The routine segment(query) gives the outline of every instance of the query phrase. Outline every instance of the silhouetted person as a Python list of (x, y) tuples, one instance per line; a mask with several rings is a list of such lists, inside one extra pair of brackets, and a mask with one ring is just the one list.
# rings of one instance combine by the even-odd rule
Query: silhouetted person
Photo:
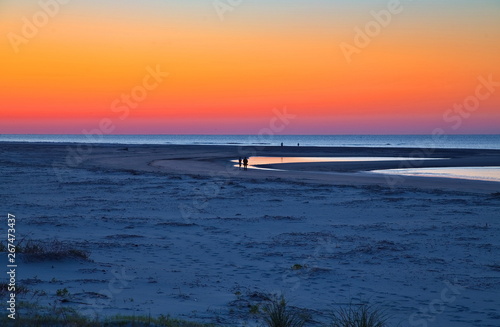
[(300, 146), (299, 142), (298, 144), (297, 142), (297, 146)]
[(239, 169), (241, 169), (242, 163), (242, 159), (240, 156), (239, 161)]
[(245, 170), (247, 170), (248, 163), (248, 159), (245, 157), (243, 160), (244, 171)]
[(281, 147), (283, 147), (283, 141), (281, 144)]

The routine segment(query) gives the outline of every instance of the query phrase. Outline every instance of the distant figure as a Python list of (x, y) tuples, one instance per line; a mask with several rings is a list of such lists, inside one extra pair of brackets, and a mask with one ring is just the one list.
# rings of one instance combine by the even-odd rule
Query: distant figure
[(248, 159), (246, 156), (243, 160), (244, 171), (245, 170), (247, 170), (248, 163)]
[(281, 147), (283, 147), (283, 141), (281, 144)]
[(242, 159), (240, 156), (239, 161), (239, 169), (241, 169), (242, 163)]
[(297, 142), (297, 146), (300, 146), (299, 142), (298, 144)]

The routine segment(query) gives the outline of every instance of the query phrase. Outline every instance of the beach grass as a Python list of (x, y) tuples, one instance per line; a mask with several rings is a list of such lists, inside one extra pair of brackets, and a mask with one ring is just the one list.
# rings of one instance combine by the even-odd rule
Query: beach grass
[(274, 299), (268, 304), (264, 308), (265, 315), (264, 318), (265, 326), (270, 327), (303, 327), (307, 319), (298, 312), (293, 310), (289, 307), (287, 302), (283, 296), (278, 298)]
[(77, 259), (88, 260), (90, 255), (89, 251), (78, 248), (67, 242), (63, 242), (55, 239), (47, 242), (29, 239), (27, 240), (23, 240), (17, 245), (16, 250), (17, 253), (23, 254), (23, 260), (26, 262), (55, 261), (70, 259)]
[(334, 311), (332, 323), (330, 327), (387, 327), (389, 326), (387, 322), (389, 318), (386, 312), (379, 308), (371, 305), (357, 305), (351, 304), (346, 307), (341, 307)]
[[(62, 305), (63, 301), (59, 299), (48, 305), (42, 305), (37, 302), (29, 301), (19, 301), (15, 319), (11, 319), (6, 315), (0, 317), (0, 326), (56, 326), (81, 326), (85, 327), (104, 326), (114, 327), (119, 326), (133, 326), (200, 327), (212, 327), (219, 326), (219, 324), (197, 322), (174, 318), (169, 315), (163, 315), (155, 316), (142, 314), (136, 315), (88, 316), (73, 308)], [(254, 305), (251, 314), (257, 315), (259, 322), (258, 326), (273, 327), (291, 327), (318, 326), (318, 321), (309, 313), (297, 307), (290, 306), (284, 296), (267, 299), (261, 310), (259, 310), (259, 305)], [(325, 321), (319, 325), (326, 327), (390, 327), (388, 321), (390, 317), (384, 310), (374, 305), (366, 304), (351, 304), (334, 310), (332, 321), (329, 323)], [(67, 289), (57, 291), (59, 297), (67, 296)], [(224, 326), (229, 326), (225, 322)]]
[(215, 327), (216, 325), (183, 320), (163, 315), (157, 317), (153, 317), (144, 315), (118, 315), (102, 318), (95, 317), (93, 318), (82, 315), (76, 310), (72, 308), (53, 306), (49, 307), (30, 302), (20, 302), (19, 306), (23, 313), (18, 315), (16, 319), (9, 318), (5, 315), (0, 318), (0, 326), (29, 327), (35, 326), (68, 327), (74, 326), (83, 327), (97, 327), (99, 326), (112, 327), (126, 326), (135, 327), (149, 326), (154, 327)]

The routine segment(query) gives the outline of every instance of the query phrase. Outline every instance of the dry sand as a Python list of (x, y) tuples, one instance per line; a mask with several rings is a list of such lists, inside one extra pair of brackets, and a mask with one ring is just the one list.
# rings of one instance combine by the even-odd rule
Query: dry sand
[[(288, 171), (238, 170), (228, 162), (243, 155), (240, 148), (228, 146), (127, 146), (105, 145), (80, 148), (81, 156), (75, 156), (76, 145), (0, 144), (0, 157), (2, 212), (14, 213), (18, 219), (16, 237), (47, 241), (58, 239), (76, 248), (90, 251), (90, 261), (77, 259), (19, 263), (18, 278), (30, 291), (23, 295), (27, 300), (73, 307), (88, 315), (135, 314), (162, 314), (231, 326), (258, 325), (261, 317), (250, 313), (249, 305), (261, 305), (273, 294), (284, 294), (294, 306), (307, 309), (317, 321), (328, 321), (329, 312), (344, 303), (371, 302), (393, 314), (393, 322), (406, 326), (499, 326), (500, 259), (499, 183), (416, 177), (397, 179), (368, 173), (364, 170), (398, 167), (400, 162), (296, 164), (274, 166)], [(261, 149), (243, 148), (244, 154), (266, 156), (375, 156), (404, 157), (417, 153), (415, 149), (270, 147)], [(448, 160), (420, 161), (419, 166), (500, 166), (500, 151), (426, 149), (425, 155)], [(55, 293), (65, 287), (71, 295), (64, 300)]]

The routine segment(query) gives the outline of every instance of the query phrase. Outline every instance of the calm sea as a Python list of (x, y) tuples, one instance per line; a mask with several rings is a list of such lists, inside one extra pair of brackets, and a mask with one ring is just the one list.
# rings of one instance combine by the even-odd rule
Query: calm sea
[(411, 147), (444, 148), (493, 149), (500, 149), (500, 135), (451, 135), (443, 136), (437, 142), (429, 135), (277, 135), (273, 136), (241, 135), (105, 135), (96, 141), (84, 135), (7, 135), (0, 135), (0, 142), (85, 143), (130, 144), (167, 144), (190, 145), (252, 145), (279, 146), (282, 142), (287, 146), (295, 146), (299, 143), (303, 146), (332, 146), (355, 147)]

